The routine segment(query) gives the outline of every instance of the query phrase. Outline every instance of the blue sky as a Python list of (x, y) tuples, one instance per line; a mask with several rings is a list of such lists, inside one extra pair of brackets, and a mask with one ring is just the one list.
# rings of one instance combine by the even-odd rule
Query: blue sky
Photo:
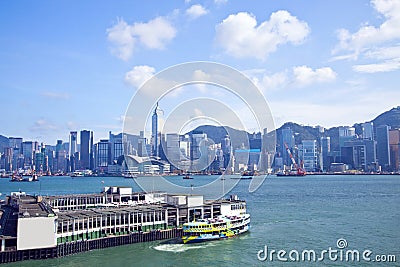
[[(108, 131), (121, 132), (124, 115), (130, 100), (139, 86), (152, 75), (168, 67), (190, 61), (213, 61), (229, 65), (249, 76), (261, 90), (270, 106), (277, 127), (284, 122), (293, 121), (302, 124), (329, 127), (364, 122), (387, 110), (399, 105), (400, 93), (400, 1), (379, 0), (331, 1), (183, 1), (0, 1), (0, 92), (2, 112), (0, 134), (53, 144), (60, 138), (67, 142), (69, 131), (87, 129), (94, 130), (96, 140), (108, 137)], [(174, 101), (166, 99), (162, 103), (166, 107), (173, 106)]]

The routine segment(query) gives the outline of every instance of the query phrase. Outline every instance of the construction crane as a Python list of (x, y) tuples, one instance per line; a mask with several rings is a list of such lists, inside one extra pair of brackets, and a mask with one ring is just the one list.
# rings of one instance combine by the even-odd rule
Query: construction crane
[(286, 150), (291, 160), (294, 167), (296, 168), (297, 172), (297, 176), (305, 176), (306, 174), (305, 170), (299, 166), (297, 164), (287, 144), (285, 143), (284, 143)]

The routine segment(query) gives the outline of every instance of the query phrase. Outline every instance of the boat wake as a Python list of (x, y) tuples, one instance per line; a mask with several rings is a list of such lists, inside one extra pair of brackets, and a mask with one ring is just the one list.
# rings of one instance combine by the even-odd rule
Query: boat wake
[(200, 244), (195, 244), (197, 245), (191, 244), (162, 244), (152, 247), (154, 249), (160, 251), (164, 251), (168, 252), (179, 253), (194, 249), (203, 249), (212, 246), (214, 246), (214, 244), (204, 243)]

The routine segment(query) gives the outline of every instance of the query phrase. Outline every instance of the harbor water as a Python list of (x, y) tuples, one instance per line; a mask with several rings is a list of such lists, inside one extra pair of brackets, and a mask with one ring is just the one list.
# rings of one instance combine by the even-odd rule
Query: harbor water
[[(231, 239), (204, 243), (183, 245), (173, 240), (134, 244), (88, 252), (57, 259), (17, 262), (3, 266), (182, 266), (319, 266), (323, 264), (327, 266), (400, 266), (400, 176), (392, 175), (376, 175), (322, 176), (314, 175), (302, 177), (283, 177), (269, 176), (258, 190), (252, 193), (247, 192), (251, 180), (241, 180), (229, 194), (236, 194), (247, 201), (248, 211), (251, 215), (251, 229), (249, 233)], [(0, 199), (15, 191), (21, 191), (31, 194), (51, 195), (66, 194), (91, 193), (99, 192), (103, 186), (131, 186), (135, 192), (141, 190), (132, 179), (125, 179), (121, 177), (86, 177), (82, 178), (60, 177), (40, 177), (40, 182), (11, 182), (7, 179), (0, 179)], [(188, 187), (188, 193), (193, 192), (192, 188), (213, 181), (217, 176), (196, 176), (190, 180), (185, 180), (180, 176), (167, 178), (176, 183)], [(345, 254), (349, 250), (356, 250), (360, 252), (360, 260), (346, 260)], [(316, 251), (316, 260), (302, 260), (301, 253), (306, 250)], [(387, 256), (394, 255), (396, 262), (376, 262), (376, 254), (389, 261)], [(320, 252), (330, 249), (338, 251), (331, 257)], [(362, 258), (362, 253), (367, 250), (371, 251), (368, 261)], [(270, 255), (272, 250), (286, 252), (279, 260), (277, 253)], [(293, 251), (298, 251), (300, 255), (297, 260)], [(294, 260), (288, 257), (291, 250)], [(226, 177), (227, 183), (230, 178)]]

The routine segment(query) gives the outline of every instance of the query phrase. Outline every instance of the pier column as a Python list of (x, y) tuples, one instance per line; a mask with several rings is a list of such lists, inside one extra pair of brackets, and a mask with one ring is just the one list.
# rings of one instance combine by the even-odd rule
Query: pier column
[(5, 251), (5, 239), (2, 239), (1, 242), (1, 247), (0, 251), (3, 251), (1, 252)]

